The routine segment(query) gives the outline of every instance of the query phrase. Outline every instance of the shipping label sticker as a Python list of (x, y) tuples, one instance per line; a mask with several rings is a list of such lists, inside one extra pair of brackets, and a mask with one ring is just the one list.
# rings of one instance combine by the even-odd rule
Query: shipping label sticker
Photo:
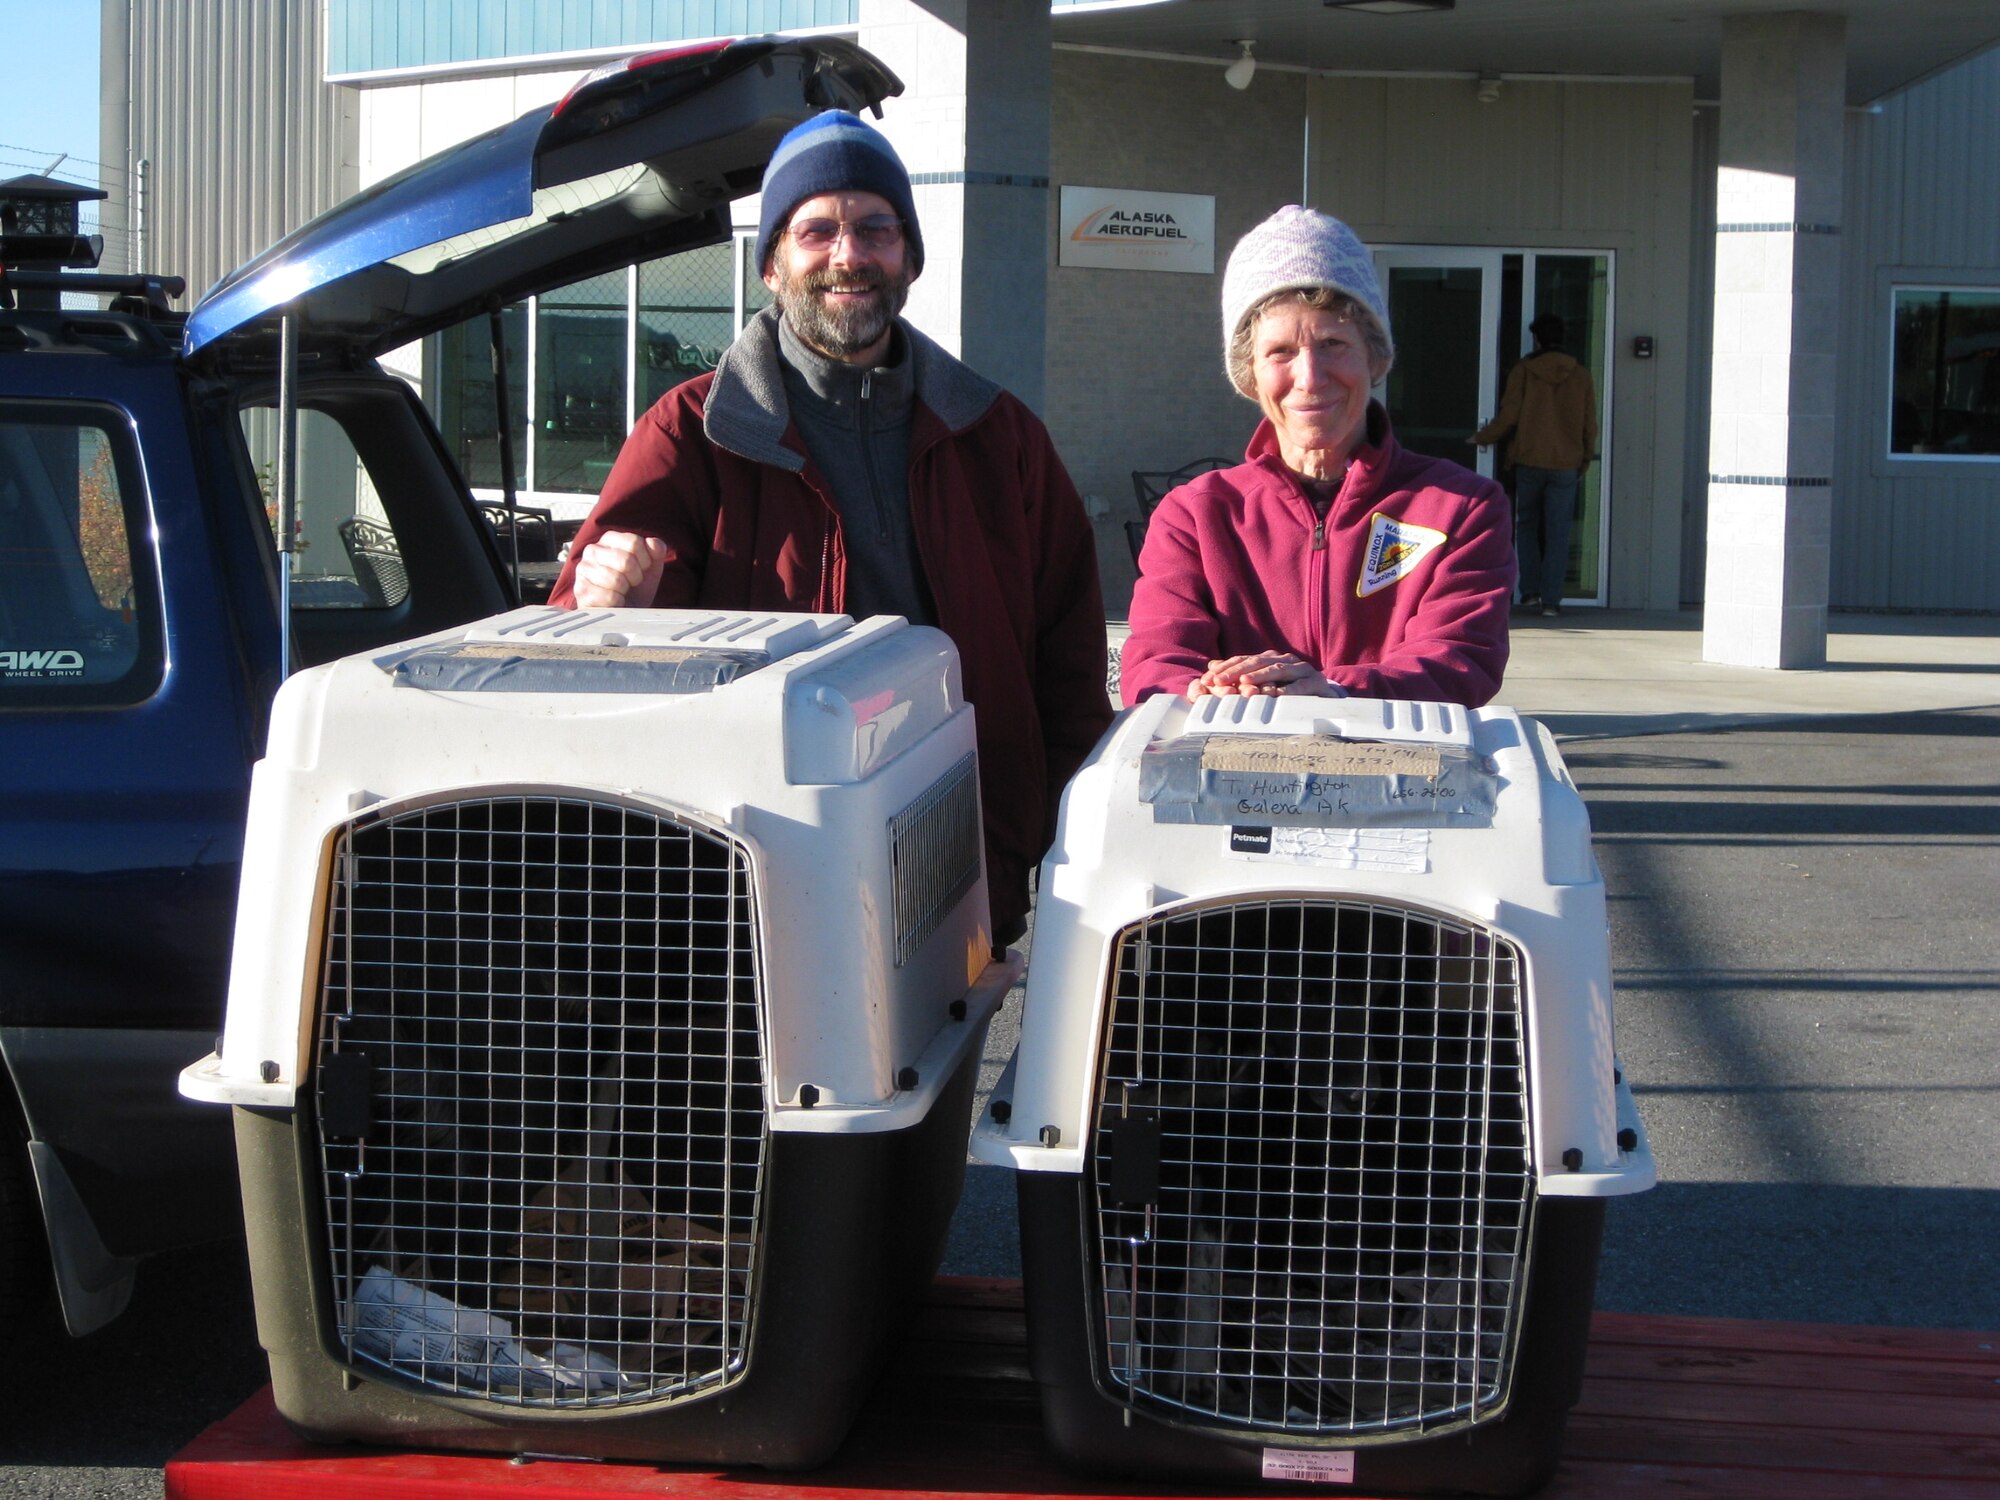
[(1350, 1484), (1354, 1482), (1355, 1455), (1352, 1450), (1318, 1451), (1285, 1450), (1266, 1447), (1262, 1457), (1262, 1479), (1298, 1483), (1339, 1483)]
[(1358, 597), (1368, 597), (1410, 573), (1423, 559), (1449, 538), (1445, 532), (1404, 522), (1376, 513), (1372, 517), (1356, 591)]
[(1313, 827), (1233, 825), (1229, 827), (1225, 858), (1353, 870), (1415, 874), (1427, 873), (1429, 866), (1429, 830), (1421, 828), (1366, 829)]

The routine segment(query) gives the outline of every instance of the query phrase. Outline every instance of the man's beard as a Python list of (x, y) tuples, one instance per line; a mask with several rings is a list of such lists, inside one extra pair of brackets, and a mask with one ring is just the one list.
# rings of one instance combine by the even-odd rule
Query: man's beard
[[(795, 275), (780, 264), (775, 297), (784, 318), (796, 334), (810, 346), (831, 357), (843, 359), (867, 349), (880, 340), (906, 302), (912, 278), (906, 269), (893, 279), (878, 267), (870, 266), (841, 271), (826, 268)], [(861, 286), (880, 290), (881, 295), (857, 302), (829, 305), (820, 294), (832, 286)]]

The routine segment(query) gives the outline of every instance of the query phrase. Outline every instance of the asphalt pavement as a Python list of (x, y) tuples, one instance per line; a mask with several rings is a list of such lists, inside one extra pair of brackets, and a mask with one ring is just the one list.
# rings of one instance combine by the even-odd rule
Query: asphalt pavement
[[(1704, 665), (1692, 617), (1578, 614), (1520, 620), (1503, 698), (1555, 729), (1590, 808), (1610, 896), (1619, 1047), (1660, 1161), (1662, 1186), (1611, 1208), (1598, 1305), (1617, 1310), (2000, 1330), (2000, 922), (2000, 618), (1837, 616), (1825, 672), (1772, 672)], [(264, 1381), (240, 1247), (187, 1252), (145, 1264), (129, 1315), (84, 1341), (18, 1328), (0, 1380), (0, 1496), (57, 1500), (159, 1496), (164, 1459)], [(1012, 1185), (1004, 1171), (972, 1165), (945, 1269), (974, 1275), (1017, 1273)], [(988, 1084), (1010, 1045), (1018, 992), (988, 1041)]]

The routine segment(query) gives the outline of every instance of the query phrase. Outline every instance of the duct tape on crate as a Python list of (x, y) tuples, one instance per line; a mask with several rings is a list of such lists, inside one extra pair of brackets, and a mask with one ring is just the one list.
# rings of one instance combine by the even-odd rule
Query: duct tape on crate
[(613, 646), (582, 643), (497, 643), (469, 641), (423, 648), (383, 664), (398, 686), (435, 691), (687, 694), (707, 692), (769, 664), (765, 652), (706, 647)]
[(1205, 734), (1158, 740), (1141, 754), (1138, 793), (1158, 823), (1330, 827), (1434, 827), (1491, 823), (1499, 782), (1483, 758), (1459, 746), (1350, 740), (1334, 736)]

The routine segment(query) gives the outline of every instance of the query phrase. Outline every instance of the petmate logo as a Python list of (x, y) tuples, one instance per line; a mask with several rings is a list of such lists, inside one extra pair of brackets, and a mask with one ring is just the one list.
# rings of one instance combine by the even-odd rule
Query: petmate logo
[(1378, 513), (1373, 516), (1360, 575), (1357, 581), (1357, 597), (1366, 597), (1391, 585), (1408, 574), (1431, 552), (1448, 539), (1444, 532), (1399, 521)]
[(0, 650), (0, 676), (74, 677), (83, 675), (84, 662), (82, 656), (76, 649)]

